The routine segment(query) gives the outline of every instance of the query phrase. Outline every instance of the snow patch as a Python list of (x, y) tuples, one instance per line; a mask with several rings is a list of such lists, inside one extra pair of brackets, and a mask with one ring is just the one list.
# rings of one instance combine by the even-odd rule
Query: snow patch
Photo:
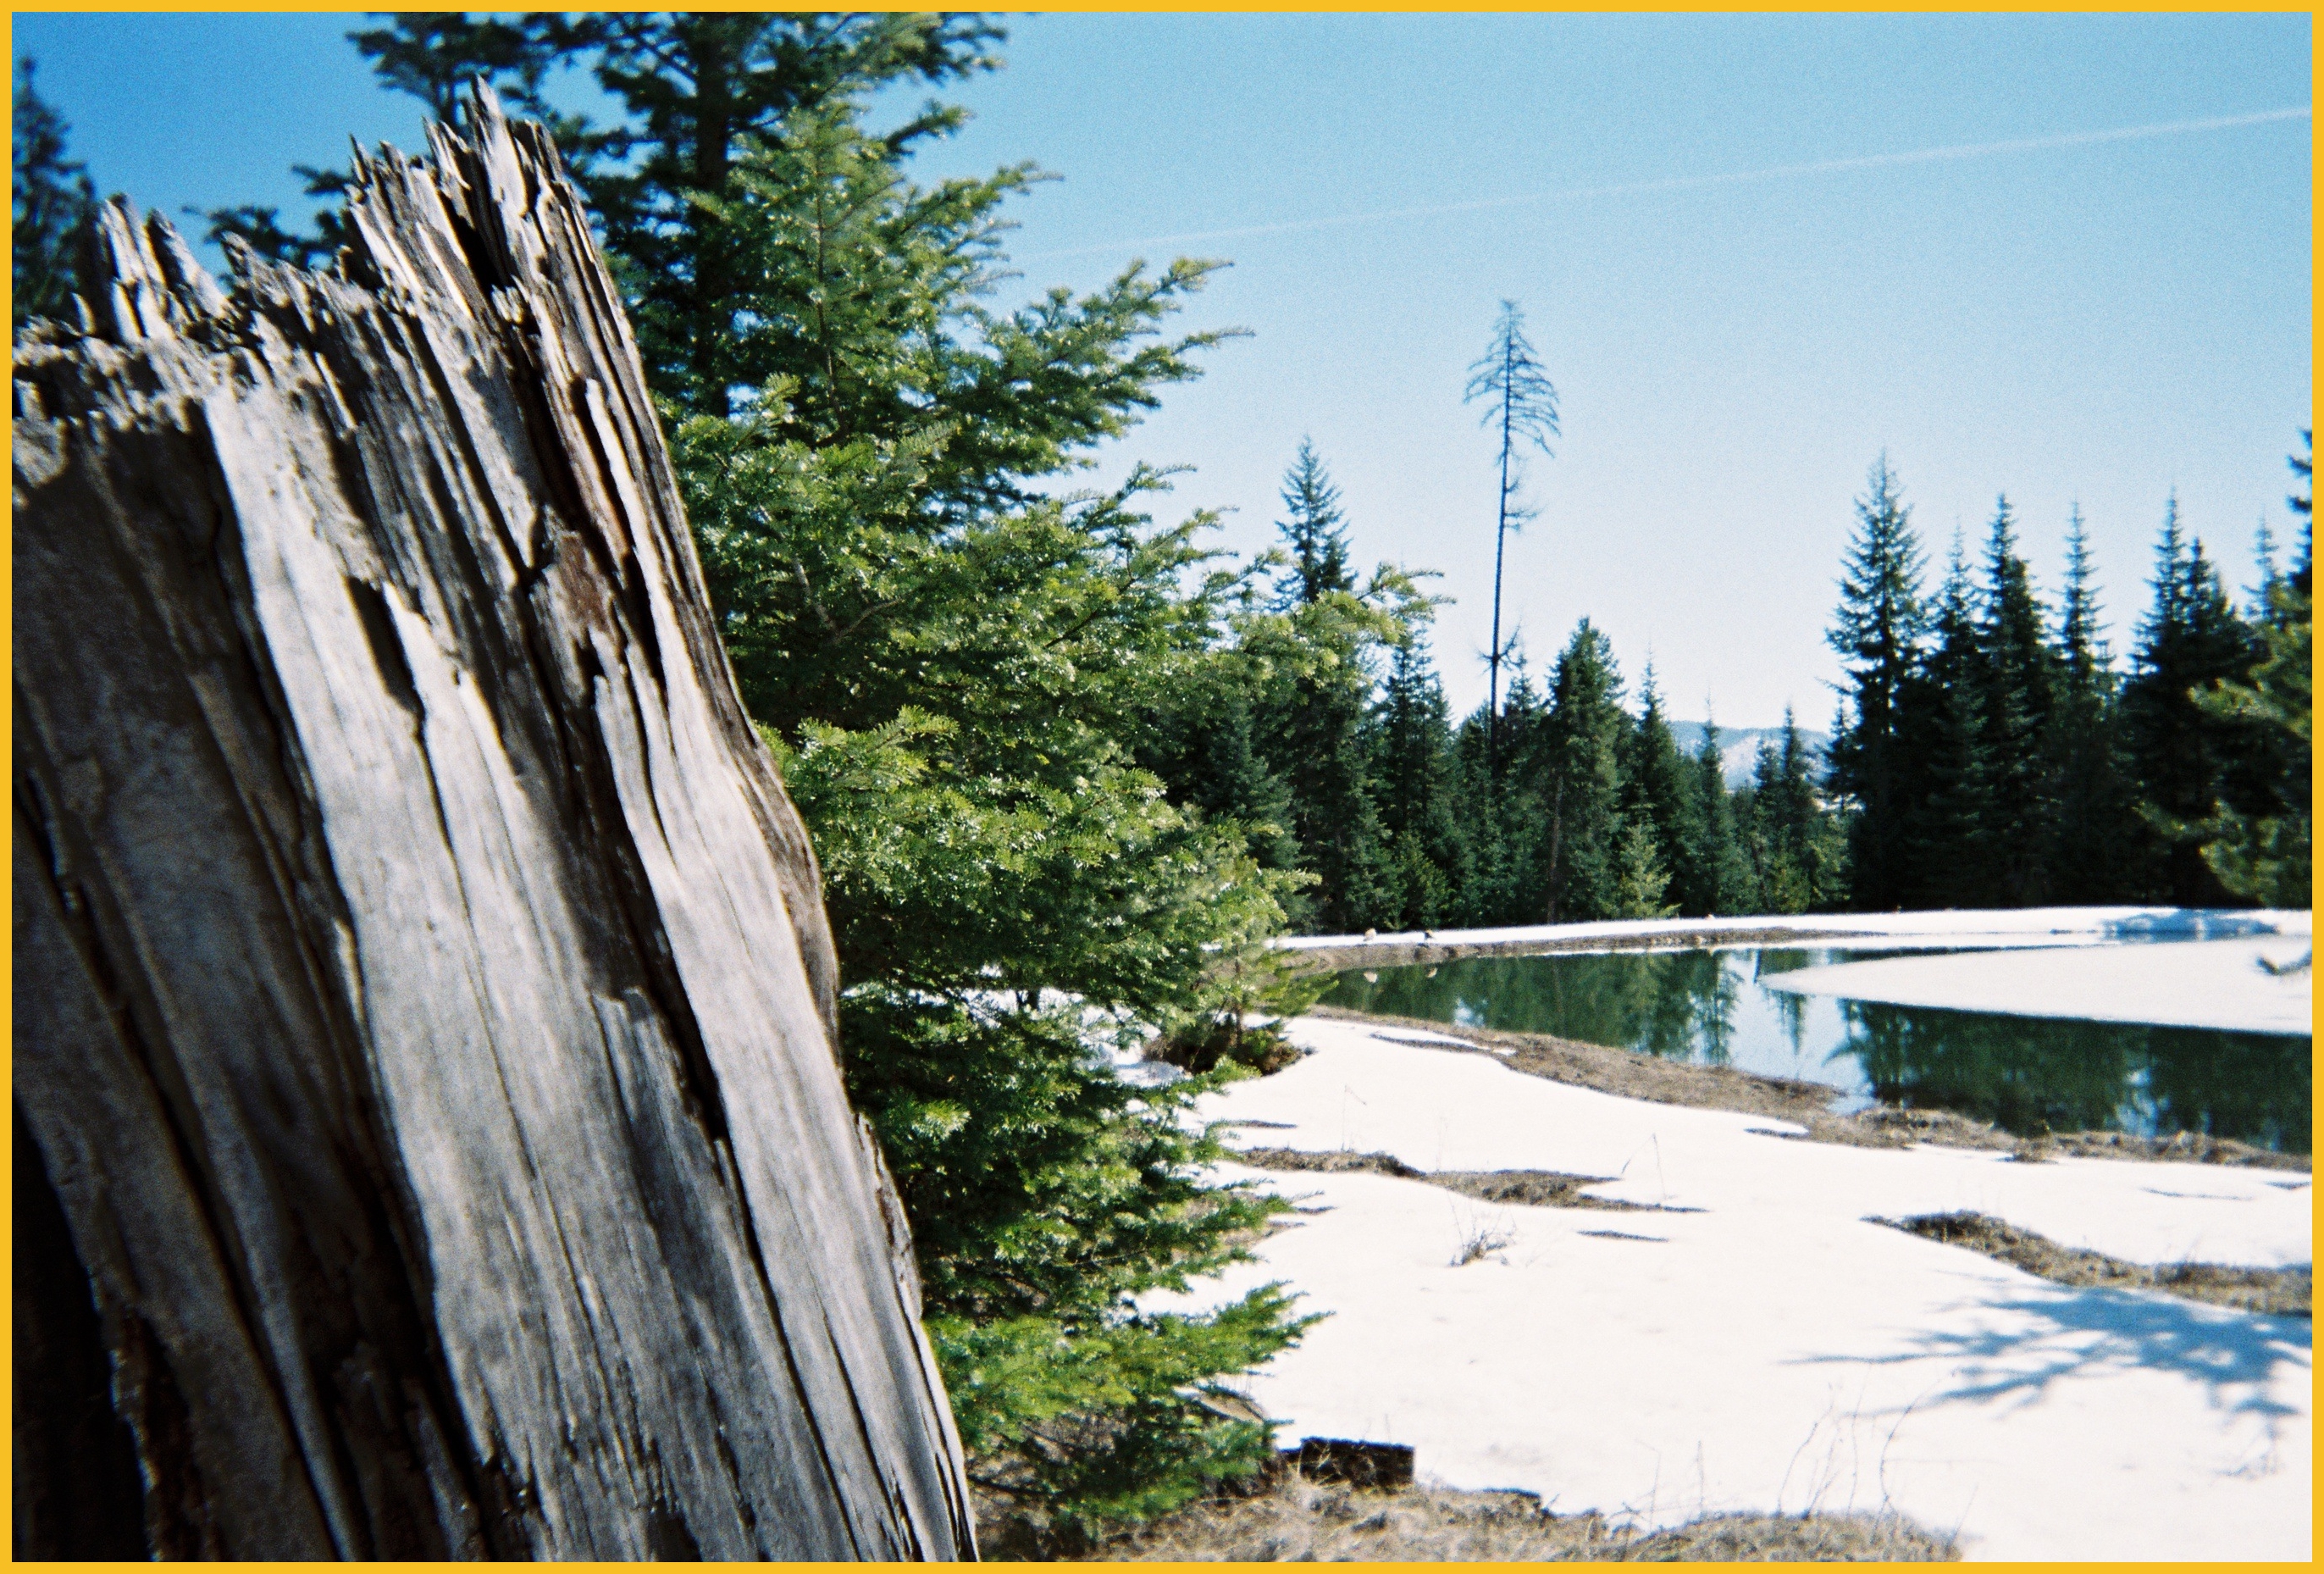
[[(1213, 1304), (1277, 1279), (1303, 1293), (1302, 1309), (1334, 1314), (1251, 1378), (1251, 1393), (1290, 1436), (1357, 1437), (1417, 1445), (1421, 1469), (1456, 1487), (1526, 1487), (1566, 1513), (1590, 1508), (1661, 1525), (1720, 1511), (1896, 1507), (1987, 1558), (2308, 1558), (2311, 1469), (2310, 1328), (2140, 1292), (2075, 1290), (1867, 1220), (1972, 1208), (2073, 1245), (2149, 1264), (2189, 1259), (2278, 1266), (2311, 1260), (2311, 1197), (2278, 1172), (2069, 1158), (2034, 1165), (1968, 1149), (1879, 1150), (1772, 1139), (1767, 1117), (1646, 1103), (1528, 1077), (1480, 1055), (1381, 1042), (1362, 1024), (1305, 1018), (1291, 1029), (1311, 1055), (1289, 1069), (1205, 1096), (1203, 1115), (1265, 1129), (1268, 1146), (1389, 1153), (1422, 1170), (1536, 1169), (1613, 1177), (1593, 1195), (1702, 1210), (1655, 1214), (1646, 1241), (1614, 1237), (1605, 1213), (1504, 1206), (1480, 1222), (1476, 1203), (1434, 1186), (1362, 1171), (1278, 1173), (1228, 1165), (1223, 1173), (1321, 1204), (1197, 1297), (1153, 1296), (1153, 1310)], [(1465, 1244), (1488, 1225), (1495, 1249), (1462, 1263)]]

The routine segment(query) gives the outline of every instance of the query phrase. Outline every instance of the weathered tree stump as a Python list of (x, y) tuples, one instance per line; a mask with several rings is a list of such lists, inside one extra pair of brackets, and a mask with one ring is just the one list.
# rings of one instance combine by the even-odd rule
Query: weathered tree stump
[(845, 1104), (834, 1050), (834, 957), (805, 832), (734, 694), (628, 323), (551, 144), (483, 95), (426, 163), (385, 151), (359, 163), (348, 209), (358, 241), (323, 275), (245, 260), (228, 296), (162, 220), (107, 209), (90, 319), (28, 332), (14, 356), (14, 1100), (16, 1114), (16, 1551), (27, 1556), (948, 1558), (973, 1554), (958, 1446), (918, 1316), (908, 1237), (873, 1145)]

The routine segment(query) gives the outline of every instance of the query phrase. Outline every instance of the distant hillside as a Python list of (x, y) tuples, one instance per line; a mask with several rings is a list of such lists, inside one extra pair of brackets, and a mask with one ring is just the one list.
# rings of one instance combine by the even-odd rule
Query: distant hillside
[[(1757, 749), (1763, 738), (1780, 750), (1782, 744), (1782, 728), (1734, 728), (1720, 727), (1720, 745), (1725, 779), (1730, 788), (1747, 785), (1752, 778)], [(1668, 724), (1680, 751), (1691, 757), (1700, 749), (1704, 731), (1703, 722), (1673, 721)], [(1828, 734), (1803, 727), (1798, 731), (1815, 764), (1815, 775), (1821, 776), (1822, 752), (1831, 740)]]

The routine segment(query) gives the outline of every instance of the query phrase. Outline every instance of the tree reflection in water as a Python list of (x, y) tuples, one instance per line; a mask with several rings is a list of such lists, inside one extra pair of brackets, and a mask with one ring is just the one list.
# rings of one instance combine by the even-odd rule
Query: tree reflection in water
[(2311, 1146), (2310, 1038), (2033, 1018), (1840, 1001), (1836, 1026), (1816, 1026), (1809, 997), (1764, 987), (1767, 977), (1799, 968), (1849, 959), (1855, 953), (1770, 949), (1470, 958), (1429, 968), (1379, 968), (1375, 983), (1358, 972), (1343, 973), (1326, 1000), (1356, 1011), (1536, 1032), (1706, 1064), (1729, 1064), (1747, 1016), (1756, 1022), (1762, 1058), (1771, 1058), (1775, 1040), (1789, 1045), (1793, 1065), (1756, 1068), (1817, 1079), (1897, 1105), (1957, 1110), (2019, 1134), (2109, 1128), (2145, 1134), (2190, 1130), (2304, 1153)]

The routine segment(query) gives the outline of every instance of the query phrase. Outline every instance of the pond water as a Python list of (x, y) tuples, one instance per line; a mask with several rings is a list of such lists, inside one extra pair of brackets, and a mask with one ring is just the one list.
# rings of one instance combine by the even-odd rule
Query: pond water
[(1341, 974), (1323, 1001), (1348, 1010), (1556, 1036), (1691, 1061), (1824, 1083), (1839, 1091), (1833, 1107), (1846, 1112), (1878, 1103), (1956, 1110), (2019, 1134), (2107, 1128), (2148, 1136), (2190, 1130), (2301, 1153), (2311, 1148), (2311, 1041), (2309, 1037), (2070, 1021), (1895, 1005), (1781, 992), (1762, 981), (1788, 970), (1896, 954), (1841, 949), (1763, 949), (1487, 958)]

